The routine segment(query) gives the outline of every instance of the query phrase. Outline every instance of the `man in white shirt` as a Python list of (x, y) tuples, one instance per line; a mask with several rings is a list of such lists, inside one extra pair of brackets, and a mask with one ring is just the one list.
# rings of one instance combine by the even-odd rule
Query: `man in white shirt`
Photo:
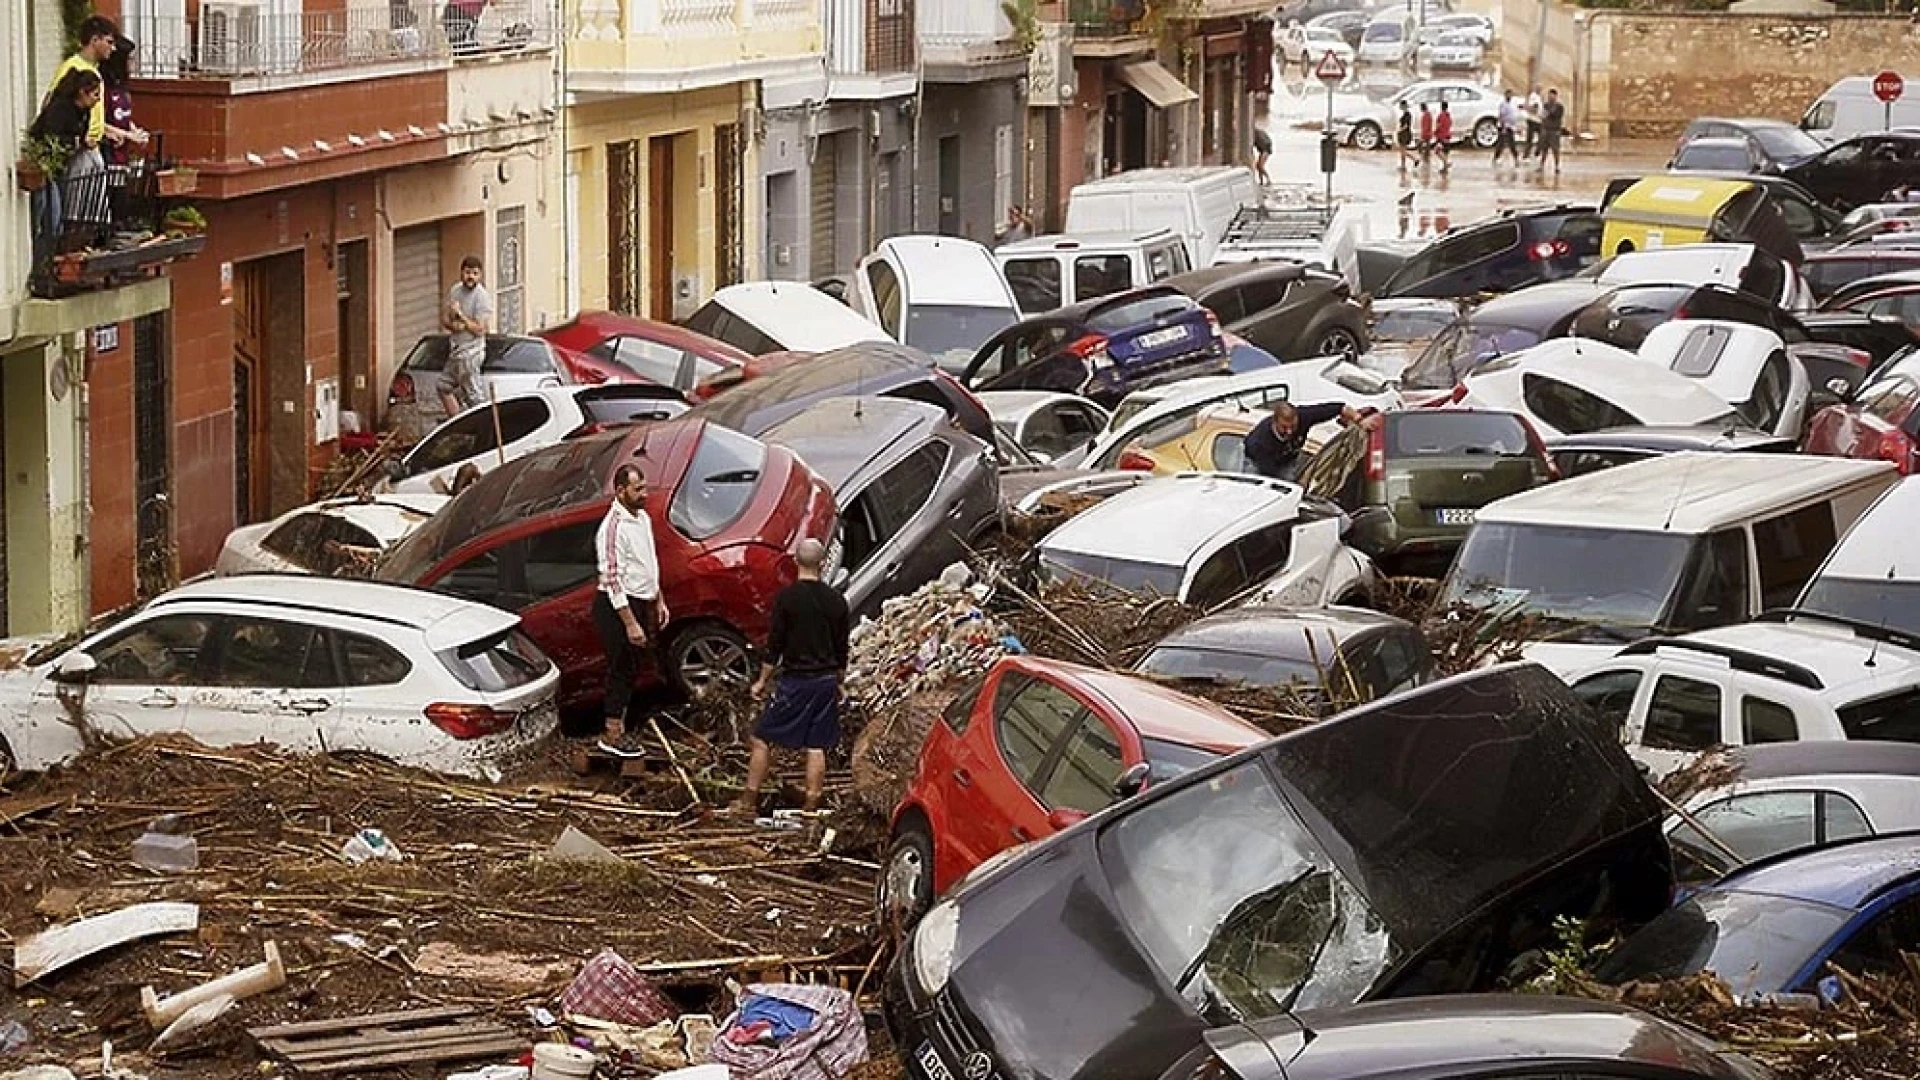
[(658, 636), (669, 615), (662, 598), (650, 516), (645, 511), (647, 484), (640, 467), (626, 463), (615, 471), (613, 500), (595, 538), (599, 583), (591, 613), (609, 661), (604, 701), (604, 729), (598, 747), (609, 753), (625, 757), (639, 756), (641, 750), (626, 732), (625, 717), (644, 650), (656, 649)]

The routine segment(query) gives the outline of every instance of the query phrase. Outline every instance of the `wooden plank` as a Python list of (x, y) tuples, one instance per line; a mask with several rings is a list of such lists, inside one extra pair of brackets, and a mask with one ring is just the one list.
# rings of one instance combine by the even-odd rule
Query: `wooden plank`
[(513, 1034), (510, 1029), (493, 1021), (440, 1029), (427, 1029), (415, 1032), (393, 1032), (371, 1037), (359, 1035), (345, 1035), (312, 1042), (275, 1039), (261, 1040), (262, 1047), (293, 1060), (310, 1060), (355, 1053), (362, 1050), (411, 1045), (437, 1045), (480, 1037), (493, 1037)]
[(294, 1064), (295, 1069), (308, 1072), (329, 1073), (352, 1069), (370, 1069), (419, 1062), (456, 1061), (515, 1052), (524, 1052), (532, 1040), (516, 1037), (470, 1043), (461, 1047), (442, 1050), (432, 1048), (372, 1055), (362, 1058), (328, 1062), (309, 1068)]
[(248, 1030), (248, 1034), (257, 1040), (267, 1038), (283, 1038), (308, 1034), (354, 1032), (370, 1027), (448, 1019), (479, 1015), (473, 1006), (443, 1006), (423, 1009), (333, 1019), (302, 1022)]
[(75, 962), (101, 952), (145, 937), (190, 931), (198, 928), (199, 908), (191, 903), (152, 902), (133, 905), (108, 914), (80, 920), (46, 930), (16, 946), (14, 961), (16, 987), (20, 987)]

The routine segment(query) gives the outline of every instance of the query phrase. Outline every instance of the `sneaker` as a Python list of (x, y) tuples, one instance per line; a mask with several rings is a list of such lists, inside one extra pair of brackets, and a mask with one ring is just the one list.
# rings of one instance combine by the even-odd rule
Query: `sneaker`
[(616, 739), (603, 736), (596, 741), (597, 749), (609, 755), (622, 758), (639, 758), (645, 756), (644, 746), (630, 731)]

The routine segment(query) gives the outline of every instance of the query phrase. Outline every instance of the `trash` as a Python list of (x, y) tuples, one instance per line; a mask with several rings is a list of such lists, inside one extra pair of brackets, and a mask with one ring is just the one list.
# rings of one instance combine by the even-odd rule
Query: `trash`
[(726, 1066), (710, 1063), (673, 1070), (659, 1074), (653, 1080), (729, 1080), (730, 1072)]
[(199, 923), (199, 907), (189, 903), (155, 902), (134, 905), (108, 914), (85, 919), (47, 930), (18, 945), (15, 950), (15, 986), (19, 987), (96, 953), (146, 937), (195, 930)]
[(168, 833), (148, 831), (132, 842), (131, 861), (143, 868), (161, 873), (182, 873), (198, 869), (198, 847), (196, 838)]
[(556, 1043), (541, 1043), (534, 1047), (531, 1080), (585, 1080), (593, 1075), (597, 1062), (597, 1056), (590, 1051), (568, 1045)]
[(600, 863), (620, 863), (624, 861), (621, 857), (590, 836), (569, 824), (546, 853), (548, 859)]
[(31, 1040), (31, 1034), (25, 1026), (16, 1020), (9, 1020), (0, 1025), (0, 1054), (10, 1054), (27, 1046)]
[(358, 865), (376, 858), (397, 862), (404, 858), (402, 853), (379, 829), (367, 828), (359, 831), (342, 846), (341, 855), (349, 863)]
[(5, 1073), (0, 1075), (0, 1080), (77, 1080), (75, 1074), (67, 1068), (51, 1065), (36, 1065)]
[(528, 1066), (520, 1065), (490, 1065), (477, 1070), (457, 1072), (449, 1075), (445, 1080), (530, 1080), (530, 1070)]
[(177, 1044), (196, 1031), (212, 1023), (226, 1013), (236, 1003), (234, 994), (224, 992), (200, 1001), (180, 1013), (155, 1039), (149, 1049), (156, 1050)]
[(165, 1028), (197, 1005), (224, 996), (237, 1000), (282, 987), (286, 984), (286, 975), (276, 942), (268, 941), (264, 945), (265, 957), (263, 962), (202, 984), (192, 989), (161, 999), (149, 985), (141, 990), (142, 1008), (150, 1024), (156, 1029)]
[(543, 962), (507, 954), (488, 954), (467, 952), (448, 942), (433, 942), (421, 948), (412, 961), (411, 967), (420, 974), (467, 981), (491, 987), (516, 991), (534, 990), (558, 981), (565, 976), (570, 965), (564, 962)]
[(530, 1005), (526, 1007), (526, 1012), (531, 1023), (542, 1029), (549, 1029), (558, 1026), (558, 1020), (550, 1011), (542, 1007)]
[(368, 945), (367, 939), (358, 934), (347, 932), (330, 935), (329, 940), (335, 943), (356, 951), (364, 951)]
[(778, 1076), (785, 1080), (837, 1080), (867, 1058), (868, 1048), (864, 1023), (849, 991), (831, 987), (788, 984), (755, 984), (741, 997), (741, 1007), (722, 1024), (720, 1034), (709, 1051), (713, 1063), (726, 1066), (741, 1077)]
[(561, 1010), (565, 1015), (591, 1017), (633, 1027), (645, 1028), (674, 1018), (678, 1011), (652, 983), (617, 952), (608, 948), (586, 962), (561, 997)]

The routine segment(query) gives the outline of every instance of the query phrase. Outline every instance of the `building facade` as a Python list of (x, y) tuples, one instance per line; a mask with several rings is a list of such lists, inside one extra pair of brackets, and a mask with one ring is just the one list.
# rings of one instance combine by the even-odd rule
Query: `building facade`
[(1025, 203), (1028, 142), (1028, 61), (1001, 6), (956, 0), (919, 0), (918, 17), (922, 80), (918, 128), (918, 200), (913, 220), (916, 231), (962, 236), (987, 244), (1007, 221), (1011, 207)]

